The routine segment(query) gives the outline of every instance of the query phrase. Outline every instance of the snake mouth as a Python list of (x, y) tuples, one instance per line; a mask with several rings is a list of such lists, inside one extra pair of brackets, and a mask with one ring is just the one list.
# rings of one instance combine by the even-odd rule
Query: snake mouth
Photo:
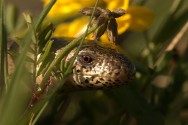
[(85, 73), (80, 74), (74, 73), (72, 75), (72, 79), (74, 87), (75, 86), (86, 88), (101, 88), (105, 87), (106, 88), (110, 88), (122, 85), (127, 83), (122, 76), (124, 76), (124, 74), (123, 73), (118, 76), (113, 76), (113, 74), (110, 74), (106, 72), (102, 74), (92, 73), (93, 74)]
[(77, 74), (79, 73), (74, 73), (71, 75), (74, 75), (86, 77), (96, 77), (101, 75), (97, 73), (93, 74), (94, 73), (90, 74), (83, 73)]

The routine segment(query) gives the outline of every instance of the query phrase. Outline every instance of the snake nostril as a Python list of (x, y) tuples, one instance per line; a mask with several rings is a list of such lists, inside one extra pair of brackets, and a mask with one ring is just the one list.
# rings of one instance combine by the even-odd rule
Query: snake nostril
[(77, 73), (80, 73), (80, 70), (76, 70)]
[(85, 79), (85, 83), (89, 83), (89, 80), (87, 79)]
[(120, 73), (121, 72), (116, 72), (115, 74), (117, 77)]

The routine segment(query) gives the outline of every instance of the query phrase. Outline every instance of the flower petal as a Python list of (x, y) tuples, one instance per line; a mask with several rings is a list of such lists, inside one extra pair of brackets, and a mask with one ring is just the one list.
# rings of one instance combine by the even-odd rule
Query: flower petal
[[(94, 6), (95, 2), (96, 1), (86, 0), (57, 0), (57, 1), (50, 11), (48, 15), (48, 19), (52, 20), (51, 21), (56, 23), (66, 19), (74, 17), (78, 15), (78, 12), (81, 8), (86, 7), (90, 7)], [(51, 0), (43, 0), (44, 6), (46, 6), (50, 1)], [(102, 5), (105, 3), (102, 1), (98, 3), (100, 4), (98, 5)]]
[(127, 14), (128, 12), (131, 16), (130, 25), (129, 29), (133, 31), (142, 31), (147, 29), (154, 19), (154, 15), (153, 11), (152, 11), (149, 9), (144, 7), (138, 6), (130, 6), (127, 11)]
[(129, 27), (131, 22), (130, 23), (131, 19), (131, 15), (130, 14), (126, 14), (116, 19), (118, 26), (118, 34), (121, 34), (126, 31)]
[(108, 40), (107, 34), (103, 34), (105, 35), (102, 35), (100, 40), (99, 43), (100, 45), (105, 47), (114, 49), (119, 51), (120, 49), (121, 48), (117, 45), (113, 43)]
[(88, 18), (86, 17), (82, 17), (84, 18), (80, 18), (73, 20), (75, 21), (70, 22), (62, 23), (58, 25), (57, 26), (53, 35), (53, 36), (58, 37), (63, 37), (61, 36), (68, 37), (73, 37), (78, 35), (88, 22)]
[(103, 0), (106, 2), (107, 6), (108, 9), (113, 10), (119, 8), (121, 8), (127, 10), (129, 5), (129, 0), (109, 0), (111, 1), (107, 0)]

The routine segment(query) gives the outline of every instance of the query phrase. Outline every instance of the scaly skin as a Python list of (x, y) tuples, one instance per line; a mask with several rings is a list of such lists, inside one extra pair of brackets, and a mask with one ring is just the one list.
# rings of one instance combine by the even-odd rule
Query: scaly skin
[[(127, 57), (116, 50), (114, 49), (109, 48), (106, 46), (102, 46), (95, 41), (85, 41), (84, 44), (80, 50), (77, 57), (74, 62), (72, 72), (70, 76), (69, 75), (69, 80), (68, 85), (64, 85), (73, 89), (90, 89), (107, 88), (111, 88), (115, 87), (120, 86), (127, 83), (133, 79), (135, 75), (136, 70), (134, 64), (130, 61), (129, 61)], [(65, 60), (65, 63), (69, 62), (70, 60), (73, 56), (75, 54), (76, 48), (75, 48), (68, 54)], [(64, 40), (56, 39), (53, 41), (60, 43)]]

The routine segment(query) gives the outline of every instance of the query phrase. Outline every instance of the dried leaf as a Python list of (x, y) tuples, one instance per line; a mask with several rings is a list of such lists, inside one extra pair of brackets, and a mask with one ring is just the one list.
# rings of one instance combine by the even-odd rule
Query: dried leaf
[(101, 14), (96, 20), (96, 27), (98, 27), (107, 22), (108, 20), (105, 14)]
[(112, 18), (111, 20), (110, 18), (107, 29), (108, 37), (109, 41), (114, 42), (112, 43), (117, 44), (117, 38), (118, 34), (117, 27), (117, 23), (115, 19), (116, 18)]
[(112, 16), (115, 18), (121, 17), (122, 15), (126, 14), (126, 11), (124, 9), (120, 8), (117, 9), (111, 12)]
[[(92, 7), (88, 7), (81, 9), (79, 12), (86, 16), (91, 16), (93, 12), (94, 8)], [(94, 17), (98, 17), (102, 12), (101, 13), (101, 8), (97, 7), (95, 10), (94, 15)]]
[(93, 37), (97, 40), (99, 40), (99, 39), (105, 32), (107, 28), (108, 23), (107, 22), (103, 25), (95, 32)]

